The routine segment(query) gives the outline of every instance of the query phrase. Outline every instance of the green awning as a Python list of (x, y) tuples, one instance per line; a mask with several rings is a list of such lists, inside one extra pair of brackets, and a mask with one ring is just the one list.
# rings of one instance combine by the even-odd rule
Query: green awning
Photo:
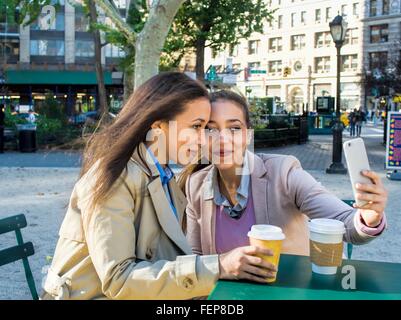
[[(97, 85), (96, 72), (74, 71), (55, 71), (11, 70), (7, 70), (5, 76), (5, 84), (30, 84), (34, 85), (39, 84), (70, 85)], [(104, 72), (104, 80), (106, 85), (112, 84), (111, 72)]]

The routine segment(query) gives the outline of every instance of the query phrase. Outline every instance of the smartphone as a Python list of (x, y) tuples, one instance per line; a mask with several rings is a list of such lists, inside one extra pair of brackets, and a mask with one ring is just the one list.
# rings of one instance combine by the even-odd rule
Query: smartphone
[(369, 184), (373, 184), (370, 178), (363, 176), (362, 173), (363, 170), (370, 170), (370, 167), (365, 146), (363, 139), (359, 138), (346, 141), (343, 145), (343, 147), (349, 174), (352, 186), (354, 197), (356, 204), (360, 207), (364, 206), (368, 201), (360, 200), (356, 199), (356, 193), (360, 192), (355, 187), (356, 183)]

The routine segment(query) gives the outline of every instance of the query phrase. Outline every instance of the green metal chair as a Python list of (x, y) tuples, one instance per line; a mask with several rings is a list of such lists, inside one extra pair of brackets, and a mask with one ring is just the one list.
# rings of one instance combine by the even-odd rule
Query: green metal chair
[(0, 234), (2, 234), (10, 232), (15, 231), (17, 241), (18, 245), (0, 251), (0, 266), (2, 266), (16, 261), (22, 259), (26, 278), (33, 300), (39, 300), (34, 280), (28, 260), (28, 257), (34, 255), (34, 250), (32, 242), (28, 242), (24, 243), (20, 229), (24, 228), (28, 225), (24, 214), (20, 214), (6, 218), (0, 220)]
[[(349, 243), (347, 243), (347, 255), (348, 259), (351, 259), (352, 255), (353, 248), (353, 244)], [(355, 202), (354, 200), (341, 200), (345, 203), (352, 207)]]

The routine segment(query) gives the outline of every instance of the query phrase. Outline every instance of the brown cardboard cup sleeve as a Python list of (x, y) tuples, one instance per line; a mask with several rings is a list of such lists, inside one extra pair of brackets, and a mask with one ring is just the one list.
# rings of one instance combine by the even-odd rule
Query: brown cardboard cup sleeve
[(332, 244), (322, 243), (310, 240), (310, 256), (312, 263), (319, 266), (336, 267), (341, 266), (342, 262), (343, 242)]

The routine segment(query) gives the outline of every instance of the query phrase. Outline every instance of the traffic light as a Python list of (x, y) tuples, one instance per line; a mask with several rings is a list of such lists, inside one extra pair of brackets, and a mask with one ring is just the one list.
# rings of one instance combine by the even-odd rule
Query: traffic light
[(286, 77), (290, 75), (291, 75), (291, 68), (289, 67), (285, 67), (283, 72), (283, 76)]

